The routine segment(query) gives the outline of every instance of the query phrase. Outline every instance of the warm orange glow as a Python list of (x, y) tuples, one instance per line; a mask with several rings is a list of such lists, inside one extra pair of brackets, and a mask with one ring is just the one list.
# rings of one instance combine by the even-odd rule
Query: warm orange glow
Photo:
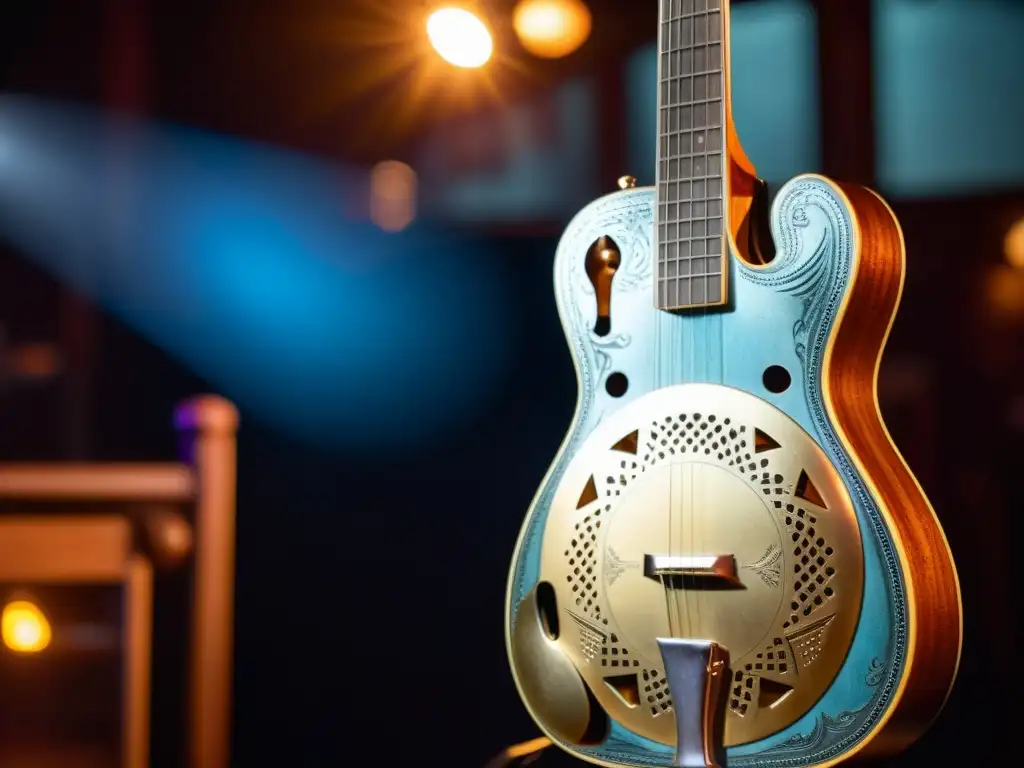
[[(479, 0), (430, 0), (415, 8), (404, 2), (379, 2), (375, 0), (363, 3), (369, 13), (360, 15), (359, 24), (330, 4), (324, 4), (323, 12), (293, 14), (294, 29), (287, 32), (303, 50), (322, 51), (325, 55), (340, 56), (338, 66), (323, 67), (320, 78), (295, 94), (301, 122), (326, 124), (355, 103), (367, 104), (346, 126), (346, 140), (355, 154), (370, 155), (383, 144), (406, 145), (423, 127), (425, 118), (436, 116), (452, 117), (482, 109), (502, 108), (510, 95), (498, 85), (511, 68), (525, 64), (498, 57), (497, 41), (490, 42), (495, 30), (480, 36), (486, 52), (494, 45), (490, 60), (478, 68), (458, 69), (437, 53), (428, 29), (445, 17), (428, 22), (432, 14), (447, 6), (489, 10), (491, 6)], [(369, 66), (352, 66), (351, 55), (361, 60), (362, 51), (371, 57)], [(489, 17), (481, 10), (478, 19), (487, 31)], [(442, 34), (438, 42), (444, 45), (446, 37)]]
[(506, 750), (506, 754), (510, 757), (515, 758), (526, 756), (547, 748), (553, 743), (547, 737), (539, 737), (529, 741), (514, 745), (510, 747)]
[(15, 370), (23, 376), (36, 377), (49, 377), (55, 375), (60, 365), (60, 358), (59, 353), (53, 345), (45, 344), (28, 344), (11, 351)]
[(1001, 265), (991, 269), (986, 278), (986, 296), (989, 309), (996, 315), (1005, 319), (1016, 319), (1024, 316), (1024, 271)]
[(1004, 240), (1004, 251), (1007, 262), (1013, 267), (1019, 269), (1024, 269), (1024, 219), (1019, 219), (1008, 231)]
[(46, 649), (51, 642), (52, 632), (49, 622), (39, 607), (28, 601), (12, 601), (6, 605), (0, 618), (0, 631), (4, 644), (11, 650), (18, 653), (37, 653)]
[(414, 220), (416, 213), (417, 187), (417, 179), (415, 171), (409, 166), (397, 161), (386, 161), (378, 164), (372, 169), (370, 177), (370, 218), (377, 226), (386, 231), (395, 232), (402, 230)]
[(592, 17), (587, 5), (581, 0), (523, 0), (514, 8), (513, 25), (520, 42), (527, 51), (539, 57), (552, 59), (566, 56), (577, 50), (588, 39), (592, 25)]
[(478, 68), (487, 63), (493, 53), (493, 44), (491, 34), (481, 19), (465, 9), (452, 7), (438, 10), (432, 13), (427, 20), (427, 31), (428, 37), (435, 50), (446, 61), (460, 68)]

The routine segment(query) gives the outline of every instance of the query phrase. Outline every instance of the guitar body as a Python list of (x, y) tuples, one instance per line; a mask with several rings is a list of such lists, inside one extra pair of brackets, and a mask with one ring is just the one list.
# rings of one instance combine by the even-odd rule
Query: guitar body
[[(946, 541), (927, 499), (888, 436), (876, 403), (876, 370), (903, 289), (904, 251), (899, 226), (883, 201), (868, 190), (842, 187), (819, 176), (801, 176), (781, 188), (768, 215), (776, 256), (766, 265), (728, 258), (728, 300), (723, 306), (688, 312), (661, 312), (652, 302), (656, 269), (654, 189), (625, 189), (591, 203), (570, 224), (555, 255), (555, 298), (578, 376), (579, 396), (573, 423), (526, 517), (514, 554), (506, 603), (506, 632), (510, 661), (520, 694), (537, 723), (554, 742), (584, 760), (607, 766), (689, 765), (677, 755), (677, 707), (655, 637), (703, 637), (723, 644), (729, 660), (721, 675), (719, 761), (731, 766), (808, 766), (897, 751), (915, 739), (940, 711), (957, 672), (962, 628), (957, 575)], [(657, 574), (652, 555), (730, 557), (736, 572), (714, 590)], [(610, 327), (598, 336), (594, 281), (587, 271), (587, 253), (601, 236), (612, 239), (621, 257), (610, 286)]]

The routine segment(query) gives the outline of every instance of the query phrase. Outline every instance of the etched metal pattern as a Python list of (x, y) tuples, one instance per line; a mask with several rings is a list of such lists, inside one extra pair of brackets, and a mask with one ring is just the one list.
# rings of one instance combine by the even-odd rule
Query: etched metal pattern
[[(554, 586), (559, 606), (573, 619), (559, 641), (610, 716), (636, 733), (665, 744), (674, 744), (674, 720), (659, 716), (672, 710), (671, 692), (659, 672), (657, 637), (677, 637), (712, 640), (728, 648), (737, 677), (726, 723), (726, 744), (741, 744), (764, 737), (800, 717), (831, 682), (846, 655), (860, 609), (862, 557), (854, 512), (841, 482), (814, 444), (796, 425), (761, 400), (733, 389), (702, 384), (657, 389), (614, 415), (592, 434), (568, 468), (553, 502), (546, 526), (540, 578)], [(792, 577), (773, 586), (751, 571), (739, 589), (701, 591), (693, 584), (656, 582), (639, 567), (646, 554), (708, 555), (729, 552), (740, 564), (758, 563), (765, 551), (778, 552), (779, 568)], [(815, 637), (818, 663), (813, 669), (796, 658), (801, 652), (792, 645), (811, 623), (822, 629)], [(797, 477), (812, 476), (823, 506), (813, 507), (797, 497)], [(623, 673), (640, 674), (633, 684), (646, 707), (637, 707), (622, 697)], [(599, 666), (590, 651), (595, 634), (604, 636)], [(763, 429), (775, 438), (766, 449), (759, 444)], [(838, 551), (829, 543), (833, 538), (845, 545)]]

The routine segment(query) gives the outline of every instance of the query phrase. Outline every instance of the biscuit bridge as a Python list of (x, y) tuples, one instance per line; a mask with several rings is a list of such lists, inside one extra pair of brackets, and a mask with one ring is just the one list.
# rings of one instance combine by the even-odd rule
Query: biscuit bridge
[(744, 588), (737, 576), (736, 561), (733, 554), (690, 556), (670, 556), (645, 554), (644, 559), (644, 575), (649, 578), (660, 580), (667, 589), (692, 588)]

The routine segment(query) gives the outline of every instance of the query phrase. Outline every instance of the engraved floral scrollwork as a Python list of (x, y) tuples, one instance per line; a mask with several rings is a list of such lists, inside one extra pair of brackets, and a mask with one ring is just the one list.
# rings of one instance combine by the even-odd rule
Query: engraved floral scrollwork
[(589, 336), (595, 357), (595, 375), (599, 380), (611, 367), (612, 356), (607, 350), (624, 348), (630, 344), (632, 339), (631, 334), (623, 333), (605, 337), (600, 337), (591, 330)]
[(573, 328), (587, 343), (581, 345), (580, 351), (592, 366), (593, 381), (599, 381), (612, 367), (612, 351), (625, 348), (632, 343), (632, 334), (622, 333), (602, 337), (594, 333), (590, 317), (583, 310), (593, 304), (580, 298), (593, 296), (594, 289), (585, 268), (585, 254), (592, 242), (602, 235), (609, 235), (621, 250), (622, 262), (612, 283), (614, 294), (632, 290), (642, 285), (649, 286), (653, 271), (651, 240), (653, 229), (653, 209), (649, 202), (637, 204), (631, 197), (622, 198), (613, 196), (596, 203), (585, 211), (588, 215), (570, 229), (563, 242), (558, 259), (559, 268), (565, 270), (568, 280), (557, 280), (562, 306), (569, 310)]
[(606, 572), (609, 587), (628, 569), (639, 567), (638, 563), (623, 561), (617, 554), (613, 548), (609, 547), (606, 556)]
[(594, 336), (582, 309), (587, 304), (576, 299), (579, 292), (592, 295), (594, 289), (585, 273), (585, 253), (594, 240), (602, 234), (610, 234), (622, 249), (623, 263), (613, 284), (613, 290), (621, 291), (649, 284), (653, 273), (651, 246), (654, 213), (649, 191), (636, 190), (625, 194), (614, 194), (596, 201), (582, 210), (568, 226), (555, 255), (555, 293), (579, 375), (580, 391), (579, 408), (571, 431), (544, 486), (535, 500), (516, 558), (513, 599), (510, 603), (510, 621), (514, 623), (520, 602), (534, 583), (536, 561), (521, 554), (535, 551), (537, 539), (543, 529), (555, 490), (576, 447), (602, 415), (592, 412), (595, 392), (611, 361), (609, 350), (628, 346), (633, 338), (627, 334), (619, 334), (606, 339)]
[(778, 545), (773, 543), (755, 563), (743, 564), (741, 568), (751, 570), (760, 577), (767, 586), (774, 588), (778, 588), (781, 577), (781, 570), (780, 561), (782, 557), (782, 550)]
[(844, 733), (857, 724), (860, 712), (869, 705), (865, 706), (856, 710), (842, 712), (834, 717), (826, 714), (820, 715), (810, 733), (797, 735), (780, 744), (768, 751), (772, 754), (782, 754), (788, 752), (803, 752), (812, 750), (830, 741), (833, 736)]
[(629, 235), (630, 244), (625, 262), (616, 277), (616, 287), (620, 290), (631, 290), (639, 285), (649, 286), (649, 280), (653, 273), (653, 256), (651, 240), (653, 231), (653, 209), (648, 205), (636, 209), (636, 213), (626, 220), (624, 228)]
[(887, 670), (887, 665), (883, 659), (875, 658), (870, 665), (869, 671), (865, 678), (865, 682), (872, 687), (876, 687), (882, 680)]
[[(820, 747), (836, 740), (858, 725), (861, 720), (861, 715), (871, 706), (873, 698), (855, 710), (844, 711), (834, 716), (822, 713), (816, 720), (810, 733), (798, 734), (759, 755), (783, 755), (787, 753), (803, 753)], [(865, 679), (869, 686), (874, 687), (880, 683), (888, 666), (883, 659), (874, 658), (871, 663)], [(767, 765), (777, 764), (773, 761)]]
[(795, 208), (794, 208), (791, 219), (794, 226), (801, 227), (806, 227), (809, 223), (806, 207), (806, 200), (804, 204)]

